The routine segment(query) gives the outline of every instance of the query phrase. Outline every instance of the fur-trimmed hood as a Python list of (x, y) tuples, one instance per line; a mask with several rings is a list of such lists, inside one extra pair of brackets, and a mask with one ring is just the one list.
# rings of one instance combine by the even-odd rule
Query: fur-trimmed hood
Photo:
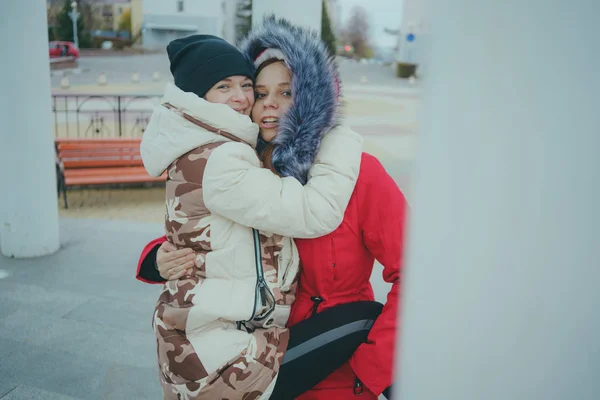
[[(243, 53), (253, 63), (267, 49), (276, 49), (283, 53), (286, 62), (292, 73), (292, 88), (293, 104), (285, 115), (280, 121), (278, 134), (274, 142), (276, 146), (273, 152), (273, 167), (283, 176), (293, 176), (305, 185), (308, 179), (308, 172), (318, 151), (321, 139), (329, 130), (338, 124), (339, 96), (340, 92), (339, 77), (335, 61), (316, 32), (292, 25), (286, 20), (268, 16), (264, 20), (262, 25), (252, 30), (240, 46)], [(259, 138), (259, 146), (264, 144)]]

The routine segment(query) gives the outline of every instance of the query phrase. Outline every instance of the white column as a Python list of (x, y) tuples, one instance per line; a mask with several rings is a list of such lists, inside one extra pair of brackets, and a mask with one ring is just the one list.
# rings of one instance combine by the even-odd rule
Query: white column
[(439, 399), (464, 400), (600, 399), (600, 190), (600, 23), (600, 3), (596, 0), (584, 0), (575, 2), (506, 0), (493, 2), (433, 0), (430, 5), (431, 46), (427, 61), (419, 148), (404, 293), (398, 377), (398, 398), (405, 400)]
[(263, 16), (273, 14), (279, 18), (285, 18), (295, 25), (304, 26), (316, 31), (320, 34), (321, 30), (322, 0), (283, 1), (279, 0), (253, 0), (252, 5), (252, 27), (262, 24)]
[(0, 69), (0, 85), (2, 92), (0, 103), (0, 119), (2, 126), (0, 130), (1, 147), (0, 168), (3, 188), (0, 215), (0, 251), (7, 257), (32, 257), (50, 254), (59, 249), (59, 237), (56, 180), (54, 163), (53, 126), (51, 110), (51, 102), (46, 5), (45, 0), (1, 0), (0, 5), (2, 20), (0, 27), (0, 37), (13, 39), (5, 43), (5, 50)]

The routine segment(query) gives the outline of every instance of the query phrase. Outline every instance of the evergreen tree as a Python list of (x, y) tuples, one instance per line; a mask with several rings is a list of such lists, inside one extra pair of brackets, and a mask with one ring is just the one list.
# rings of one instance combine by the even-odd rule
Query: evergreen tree
[(331, 55), (334, 56), (336, 55), (336, 38), (332, 28), (326, 5), (324, 0), (323, 0), (322, 5), (321, 35), (322, 40), (325, 42)]
[[(73, 41), (74, 38), (73, 33), (73, 24), (69, 14), (72, 10), (71, 5), (72, 0), (65, 0), (64, 5), (57, 18), (57, 25), (55, 31), (57, 39), (63, 41)], [(81, 14), (77, 21), (77, 30), (79, 42), (79, 47), (83, 48), (91, 46), (91, 36), (84, 29), (84, 24)]]

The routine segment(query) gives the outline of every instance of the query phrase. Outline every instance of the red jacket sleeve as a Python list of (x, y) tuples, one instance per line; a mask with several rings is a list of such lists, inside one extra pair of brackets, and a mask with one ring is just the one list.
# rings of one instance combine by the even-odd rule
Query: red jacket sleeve
[(161, 244), (167, 240), (165, 236), (153, 240), (146, 245), (141, 253), (136, 274), (136, 279), (146, 283), (155, 284), (163, 283), (165, 280), (160, 275), (156, 269), (156, 253)]
[(356, 192), (359, 196), (359, 211), (362, 231), (365, 244), (374, 257), (384, 266), (383, 279), (392, 285), (382, 312), (372, 327), (366, 343), (362, 344), (352, 356), (350, 364), (356, 375), (368, 389), (378, 396), (393, 382), (394, 352), (398, 326), (397, 319), (400, 285), (402, 255), (403, 251), (405, 220), (408, 207), (404, 196), (393, 179), (389, 175), (377, 159), (366, 154), (363, 158), (363, 182), (360, 177)]

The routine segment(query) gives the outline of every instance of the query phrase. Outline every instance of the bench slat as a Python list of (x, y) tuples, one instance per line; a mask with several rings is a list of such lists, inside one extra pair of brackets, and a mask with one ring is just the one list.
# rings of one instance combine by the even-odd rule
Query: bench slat
[(121, 167), (126, 168), (133, 167), (142, 166), (143, 164), (141, 159), (137, 160), (108, 160), (104, 159), (96, 160), (92, 159), (92, 160), (63, 161), (65, 168), (65, 172), (70, 170), (77, 169), (93, 169), (105, 167)]
[(116, 144), (100, 143), (95, 144), (91, 143), (87, 144), (63, 144), (58, 146), (59, 152), (68, 151), (94, 150), (99, 149), (111, 149), (117, 151), (139, 151), (139, 143)]
[(160, 182), (165, 180), (167, 176), (163, 176), (155, 178), (148, 175), (115, 175), (111, 176), (89, 176), (73, 177), (69, 178), (65, 177), (65, 182), (68, 186), (77, 185), (96, 185), (118, 183), (130, 183), (153, 182)]
[(141, 139), (137, 138), (131, 139), (120, 139), (56, 139), (58, 155), (64, 166), (65, 185), (92, 185), (120, 183), (160, 182), (166, 180), (166, 173), (159, 177), (151, 177), (146, 171), (142, 162), (139, 148)]
[(93, 168), (77, 169), (65, 170), (65, 177), (93, 176), (107, 176), (120, 174), (133, 175), (147, 175), (149, 178), (150, 176), (143, 167), (128, 167), (124, 168), (118, 167), (112, 167), (108, 168), (105, 167), (101, 168)]
[(140, 143), (142, 138), (59, 138), (55, 140), (58, 145), (69, 144), (84, 144), (82, 145), (91, 144), (113, 144)]

